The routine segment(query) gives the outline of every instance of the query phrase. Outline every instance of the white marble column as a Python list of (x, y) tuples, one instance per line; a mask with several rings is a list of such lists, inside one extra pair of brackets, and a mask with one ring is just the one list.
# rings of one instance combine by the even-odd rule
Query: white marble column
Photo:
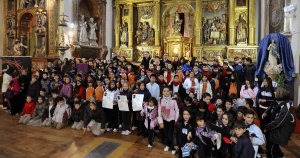
[(112, 57), (111, 56), (112, 51), (111, 50), (113, 46), (113, 28), (114, 28), (113, 24), (114, 20), (113, 11), (113, 0), (107, 0), (106, 7), (106, 11), (105, 26), (106, 24), (105, 29), (106, 29), (105, 32), (106, 33), (105, 35), (106, 39), (105, 44), (107, 46), (108, 52), (106, 59), (108, 60)]
[(261, 30), (260, 31), (260, 36), (259, 38), (260, 40), (264, 38), (263, 37), (269, 34), (269, 10), (270, 0), (261, 0), (259, 5), (261, 5), (260, 10), (261, 8), (261, 13), (260, 26)]

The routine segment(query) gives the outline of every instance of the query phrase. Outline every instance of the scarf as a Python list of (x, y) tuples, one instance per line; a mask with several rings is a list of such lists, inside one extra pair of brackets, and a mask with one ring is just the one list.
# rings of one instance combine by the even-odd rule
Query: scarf
[(174, 80), (173, 85), (173, 86), (177, 87), (180, 83), (181, 82), (175, 82)]
[(203, 87), (202, 94), (206, 93), (207, 87), (207, 82), (203, 82)]
[(170, 83), (172, 75), (171, 76), (171, 71), (168, 71), (167, 74), (167, 83)]
[(195, 85), (195, 80), (193, 79), (191, 79), (192, 84), (192, 88), (190, 90), (191, 93), (195, 93), (195, 87), (194, 89)]

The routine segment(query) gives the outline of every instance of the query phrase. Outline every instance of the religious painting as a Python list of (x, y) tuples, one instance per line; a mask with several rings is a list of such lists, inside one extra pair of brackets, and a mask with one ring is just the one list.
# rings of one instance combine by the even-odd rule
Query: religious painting
[(228, 5), (226, 1), (203, 1), (203, 7), (202, 28), (202, 40), (203, 44), (210, 45), (224, 45), (228, 43), (228, 18), (227, 14), (228, 10)]
[(270, 22), (269, 29), (270, 33), (279, 33), (283, 32), (284, 26), (284, 5), (285, 5), (283, 0), (270, 0), (270, 4), (269, 15)]
[(225, 47), (213, 47), (211, 48), (203, 48), (203, 50), (201, 52), (200, 56), (201, 58), (205, 58), (209, 60), (210, 61), (214, 60), (216, 56), (222, 56), (220, 57), (224, 58), (226, 54), (226, 50)]
[(234, 58), (237, 57), (241, 58), (246, 57), (251, 57), (255, 62), (257, 57), (256, 55), (257, 53), (257, 48), (256, 46), (254, 47), (243, 47), (245, 48), (241, 47), (231, 47), (233, 48), (229, 47), (227, 50), (227, 59), (230, 61), (234, 61)]
[(137, 45), (149, 46), (153, 46), (155, 43), (155, 34), (153, 16), (153, 6), (144, 6), (138, 8), (137, 23), (137, 25), (135, 33), (135, 37), (136, 41), (135, 41)]
[(236, 6), (239, 7), (246, 6), (247, 4), (247, 0), (237, 0), (236, 2)]

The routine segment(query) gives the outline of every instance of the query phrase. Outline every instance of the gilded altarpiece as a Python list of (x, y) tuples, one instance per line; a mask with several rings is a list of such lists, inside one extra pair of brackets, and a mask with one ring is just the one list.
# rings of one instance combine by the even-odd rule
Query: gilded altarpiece
[(257, 49), (255, 38), (255, 1), (249, 0), (188, 0), (184, 1), (172, 0), (115, 0), (115, 22), (114, 26), (115, 36), (115, 45), (113, 52), (128, 59), (126, 60), (137, 62), (141, 61), (144, 50), (148, 52), (153, 56), (157, 55), (160, 56), (164, 53), (167, 53), (171, 59), (175, 56), (182, 57), (189, 59), (196, 57), (200, 59), (205, 58), (212, 60), (217, 55), (232, 61), (234, 57), (238, 57), (251, 56), (254, 60), (256, 59)]

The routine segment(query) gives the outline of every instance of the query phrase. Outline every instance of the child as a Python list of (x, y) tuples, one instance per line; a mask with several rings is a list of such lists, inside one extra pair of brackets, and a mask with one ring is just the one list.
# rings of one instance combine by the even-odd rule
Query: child
[(101, 80), (97, 80), (97, 82), (96, 80), (97, 86), (95, 90), (95, 95), (96, 103), (100, 106), (102, 107), (102, 103), (104, 91), (104, 88), (103, 88)]
[(244, 122), (237, 122), (234, 127), (234, 129), (236, 137), (231, 137), (232, 142), (234, 143), (233, 150), (233, 158), (253, 158), (255, 154), (255, 152), (251, 141), (248, 135), (248, 133), (246, 133), (246, 130), (247, 128)]
[(260, 121), (258, 116), (253, 107), (254, 103), (252, 99), (247, 99), (249, 98), (245, 99), (244, 106), (245, 107), (250, 110), (253, 111), (254, 115), (254, 124), (256, 124), (259, 128), (260, 126)]
[(233, 121), (233, 117), (232, 115), (228, 113), (224, 113), (221, 117), (221, 123), (219, 124), (213, 125), (215, 124), (210, 124), (210, 128), (213, 130), (214, 130), (222, 135), (222, 142), (220, 148), (219, 148), (217, 153), (218, 157), (230, 158), (232, 155), (232, 147), (230, 139), (232, 126)]
[(158, 120), (160, 128), (163, 129), (163, 137), (164, 141), (163, 141), (165, 146), (164, 151), (168, 151), (172, 146), (173, 138), (174, 126), (177, 121), (179, 117), (179, 111), (176, 100), (173, 100), (171, 97), (169, 87), (164, 87), (163, 92), (163, 96), (159, 99), (158, 108)]
[(45, 109), (42, 119), (43, 121), (42, 126), (48, 126), (48, 128), (51, 124), (51, 119), (53, 116), (56, 106), (56, 104), (54, 104), (54, 100), (52, 97), (48, 99), (48, 107), (46, 107), (46, 111)]
[[(188, 109), (184, 109), (183, 112), (182, 119), (175, 124), (174, 135), (173, 139), (173, 143), (174, 147), (178, 152), (179, 157), (182, 157), (182, 149), (185, 145), (186, 144), (191, 142), (187, 139), (188, 133), (192, 131), (193, 125), (191, 120), (192, 114)], [(172, 152), (172, 154), (175, 154), (175, 152)]]
[(42, 96), (40, 96), (39, 95), (38, 100), (35, 106), (34, 112), (33, 112), (31, 120), (28, 123), (28, 125), (35, 126), (41, 126), (42, 124), (42, 117), (44, 113), (44, 112), (46, 109), (45, 101), (44, 101)]
[(244, 119), (243, 117), (248, 109), (246, 107), (242, 106), (241, 106), (237, 108), (237, 114), (235, 119), (237, 122), (242, 121), (243, 123)]
[[(131, 121), (131, 112), (129, 111), (121, 111), (122, 121), (122, 133), (120, 134), (128, 136), (131, 132), (130, 133)], [(132, 94), (130, 90), (129, 91), (129, 86), (128, 82), (124, 82), (122, 85), (122, 93), (121, 91), (120, 95), (127, 96), (128, 106), (131, 107), (132, 105), (131, 106), (132, 98)]]
[(256, 158), (257, 154), (258, 154), (258, 150), (259, 146), (264, 144), (265, 142), (265, 141), (264, 135), (261, 130), (258, 126), (254, 124), (254, 120), (255, 114), (252, 110), (247, 110), (247, 111), (244, 116), (245, 122), (245, 123), (248, 127), (247, 129), (249, 133), (252, 144), (255, 151), (255, 153), (254, 158)]
[(112, 93), (114, 94), (113, 105), (113, 109), (103, 109), (105, 110), (105, 114), (109, 116), (108, 119), (108, 125), (106, 130), (109, 132), (110, 131), (113, 129), (113, 132), (117, 132), (118, 130), (118, 112), (119, 112), (117, 104), (117, 97), (120, 93), (118, 88), (116, 86), (116, 81), (112, 80), (109, 87), (106, 91), (107, 92)]
[(57, 129), (61, 129), (65, 126), (66, 126), (71, 115), (71, 109), (67, 103), (66, 105), (66, 102), (64, 98), (62, 97), (57, 97), (57, 105), (54, 112), (52, 119), (51, 126)]
[(216, 123), (215, 123), (217, 126), (222, 125), (223, 114), (225, 113), (225, 109), (224, 106), (219, 106), (216, 108), (216, 112), (217, 118)]
[(212, 90), (210, 82), (206, 79), (208, 79), (207, 76), (203, 76), (201, 82), (200, 80), (199, 89), (197, 95), (197, 99), (199, 100), (201, 99), (203, 94), (205, 93), (209, 93), (212, 97)]
[(88, 87), (86, 88), (85, 99), (87, 101), (89, 101), (91, 97), (93, 97), (95, 93), (95, 90), (93, 86), (93, 82), (88, 82)]
[(236, 113), (233, 109), (233, 103), (231, 99), (227, 99), (225, 102), (225, 110), (226, 112), (231, 114), (234, 118), (236, 117)]
[(21, 114), (20, 114), (21, 116), (19, 122), (19, 124), (27, 124), (31, 118), (32, 115), (34, 111), (35, 105), (34, 101), (32, 100), (31, 96), (27, 96), (25, 105)]
[(148, 148), (151, 148), (153, 146), (154, 136), (155, 133), (154, 128), (158, 125), (158, 121), (157, 119), (158, 115), (158, 111), (157, 109), (158, 103), (156, 99), (157, 98), (151, 97), (147, 105), (145, 106), (141, 112), (141, 116), (143, 116), (145, 117), (145, 121), (144, 124), (147, 130), (148, 136)]
[(194, 142), (198, 147), (198, 153), (199, 157), (208, 158), (210, 158), (212, 153), (212, 149), (214, 142), (215, 141), (217, 137), (216, 133), (209, 128), (206, 124), (206, 121), (204, 115), (198, 115), (196, 118), (197, 127), (196, 128), (193, 134), (195, 136), (192, 136), (193, 140), (193, 144)]
[(80, 130), (83, 128), (83, 124), (84, 110), (86, 108), (82, 107), (84, 105), (81, 105), (81, 102), (77, 101), (74, 103), (74, 109), (72, 111), (72, 115), (71, 117), (74, 122), (71, 128), (73, 129)]
[(94, 134), (92, 135), (98, 136), (104, 133), (105, 131), (105, 123), (106, 125), (105, 118), (105, 114), (102, 108), (98, 106), (97, 108), (95, 101), (91, 101), (89, 105), (90, 106), (89, 110), (86, 111), (84, 119), (84, 126), (83, 130), (86, 131), (90, 131)]

